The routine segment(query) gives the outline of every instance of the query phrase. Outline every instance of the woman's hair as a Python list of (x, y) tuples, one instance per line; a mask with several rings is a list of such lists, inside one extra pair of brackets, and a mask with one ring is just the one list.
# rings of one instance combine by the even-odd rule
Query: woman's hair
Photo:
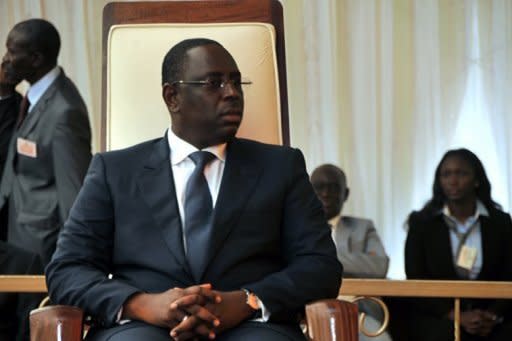
[(476, 196), (490, 212), (501, 209), (500, 205), (492, 200), (491, 193), (491, 186), (482, 163), (474, 153), (467, 149), (463, 148), (446, 151), (436, 169), (433, 187), (433, 196), (425, 205), (420, 212), (421, 213), (427, 216), (431, 216), (437, 213), (445, 205), (446, 197), (441, 187), (440, 180), (440, 169), (445, 160), (450, 157), (457, 157), (467, 162), (473, 170), (478, 186), (475, 188)]

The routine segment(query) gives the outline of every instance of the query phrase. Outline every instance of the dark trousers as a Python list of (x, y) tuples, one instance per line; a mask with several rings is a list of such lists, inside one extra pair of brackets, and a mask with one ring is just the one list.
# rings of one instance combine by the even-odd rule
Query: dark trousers
[(39, 255), (44, 268), (49, 263), (56, 247), (56, 243), (60, 227), (57, 219), (47, 219), (31, 224), (18, 221), (17, 217), (18, 217), (14, 201), (11, 196), (9, 199), (8, 230), (8, 234), (7, 239), (8, 243)]
[[(222, 341), (285, 341), (304, 341), (305, 339), (298, 326), (294, 326), (271, 323), (249, 322), (245, 322), (240, 325), (217, 336), (215, 340)], [(87, 336), (86, 341), (140, 341), (144, 340), (161, 341), (170, 341), (169, 329), (154, 327), (138, 321), (134, 321), (124, 325), (104, 330), (91, 330)]]

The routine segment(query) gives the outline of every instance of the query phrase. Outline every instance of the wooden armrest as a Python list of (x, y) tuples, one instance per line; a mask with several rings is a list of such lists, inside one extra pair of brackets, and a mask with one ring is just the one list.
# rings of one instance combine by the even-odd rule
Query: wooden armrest
[(306, 307), (307, 334), (311, 340), (318, 341), (358, 341), (358, 308), (356, 304), (350, 302), (334, 299), (328, 299), (309, 303)]
[(71, 306), (59, 305), (54, 305), (40, 308), (30, 311), (30, 341), (37, 341), (60, 340), (73, 341), (78, 341), (82, 340), (83, 330), (83, 311), (79, 308)]

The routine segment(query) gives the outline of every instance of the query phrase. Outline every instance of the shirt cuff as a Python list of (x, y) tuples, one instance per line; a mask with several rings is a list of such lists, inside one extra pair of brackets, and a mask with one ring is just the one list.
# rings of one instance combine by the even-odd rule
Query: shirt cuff
[(263, 302), (259, 298), (257, 298), (259, 306), (261, 307), (262, 317), (256, 319), (253, 321), (262, 322), (266, 322), (269, 320), (270, 316), (270, 312), (265, 306)]
[(121, 319), (123, 311), (123, 307), (122, 306), (117, 314), (116, 323), (116, 324), (121, 325), (131, 322), (131, 320), (127, 319)]

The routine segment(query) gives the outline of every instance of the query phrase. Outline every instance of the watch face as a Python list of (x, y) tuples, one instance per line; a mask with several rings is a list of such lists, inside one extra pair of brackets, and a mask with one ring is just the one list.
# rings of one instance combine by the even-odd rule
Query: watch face
[(248, 298), (247, 302), (252, 309), (256, 310), (260, 309), (260, 308), (257, 296), (252, 293), (250, 293), (248, 297)]
[(246, 294), (247, 297), (246, 302), (252, 309), (257, 310), (261, 309), (258, 297), (253, 293), (247, 290), (244, 290)]

